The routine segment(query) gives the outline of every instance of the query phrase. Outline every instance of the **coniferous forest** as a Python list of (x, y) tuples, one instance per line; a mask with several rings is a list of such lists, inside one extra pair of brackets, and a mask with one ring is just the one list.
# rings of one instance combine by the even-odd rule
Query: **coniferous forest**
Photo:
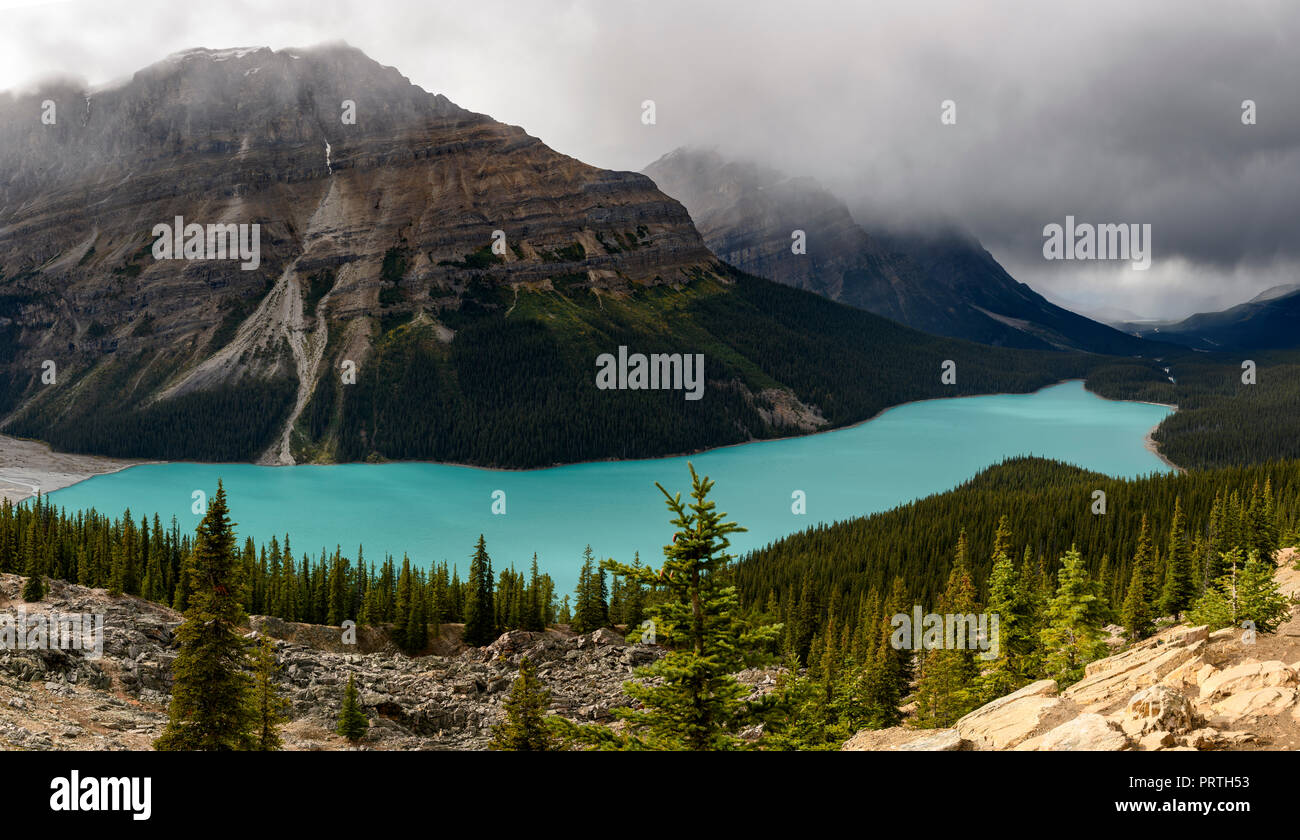
[[(346, 621), (383, 628), (406, 655), (425, 655), (445, 622), (463, 624), (463, 642), (483, 647), (509, 629), (539, 630), (562, 623), (581, 633), (611, 626), (631, 635), (647, 619), (670, 654), (626, 687), (641, 706), (620, 711), (622, 731), (540, 715), (546, 688), (525, 665), (493, 746), (498, 749), (833, 749), (858, 730), (898, 725), (905, 702), (915, 703), (914, 726), (949, 726), (964, 713), (1042, 676), (1066, 685), (1081, 678), (1086, 663), (1107, 654), (1105, 625), (1120, 624), (1129, 643), (1145, 639), (1172, 617), (1226, 628), (1246, 619), (1269, 633), (1290, 611), (1272, 578), (1278, 548), (1300, 543), (1300, 466), (1291, 461), (1122, 481), (1042, 459), (1018, 458), (988, 469), (961, 487), (875, 516), (810, 529), (737, 559), (728, 552), (728, 534), (744, 529), (713, 507), (711, 480), (692, 471), (691, 502), (662, 489), (677, 532), (660, 568), (639, 558), (598, 561), (587, 549), (576, 592), (561, 594), (533, 557), (494, 561), (482, 537), (467, 553), (467, 570), (385, 557), (379, 564), (335, 550), (314, 555), (293, 548), (290, 534), (260, 546), (238, 539), (220, 486), (194, 536), (154, 517), (63, 511), (39, 496), (29, 505), (0, 504), (0, 571), (25, 575), (24, 598), (39, 601), (49, 576), (167, 604), (184, 613), (171, 723), (158, 749), (274, 749), (277, 702), (266, 651), (248, 650), (235, 631), (248, 613), (336, 626)], [(974, 649), (911, 650), (896, 643), (891, 618), (917, 607), (940, 614), (1000, 614), (1003, 640), (992, 662), (978, 662)], [(248, 671), (225, 688), (237, 726), (203, 726), (192, 678), (211, 686), (213, 649), (226, 662), (246, 661)], [(745, 665), (785, 665), (777, 691), (749, 700), (732, 674)], [(339, 731), (363, 732), (347, 703)], [(1106, 495), (1105, 513), (1092, 509), (1098, 489)], [(741, 739), (741, 732), (760, 724), (762, 737)]]

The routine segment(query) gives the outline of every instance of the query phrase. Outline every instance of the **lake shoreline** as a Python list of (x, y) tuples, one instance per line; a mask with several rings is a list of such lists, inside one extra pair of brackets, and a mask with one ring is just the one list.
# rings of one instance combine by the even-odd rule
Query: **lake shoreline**
[(54, 450), (46, 443), (31, 439), (0, 435), (0, 500), (7, 500), (16, 505), (41, 493), (45, 494), (72, 486), (95, 476), (111, 474), (136, 466), (167, 463), (140, 459), (121, 459), (104, 456), (59, 452)]
[[(1160, 451), (1158, 442), (1154, 438), (1154, 434), (1164, 420), (1149, 429), (1144, 438), (1144, 444), (1146, 448), (1166, 465), (1180, 474), (1186, 473), (1186, 469), (1173, 462)], [(1159, 406), (1169, 408), (1173, 412), (1178, 411), (1178, 405), (1151, 401), (1125, 400), (1114, 399), (1088, 391), (1102, 399), (1117, 402), (1132, 402), (1142, 404)]]
[[(565, 467), (626, 462), (678, 459), (760, 443), (787, 441), (853, 429), (878, 419), (891, 411), (918, 404), (936, 401), (1008, 396), (1031, 396), (1047, 389), (1074, 382), (1086, 383), (1082, 378), (1057, 380), (1033, 391), (969, 394), (913, 400), (885, 407), (869, 417), (852, 423), (807, 433), (749, 440), (712, 447), (633, 459), (606, 458), (553, 464), (537, 467), (510, 467), (488, 466), (470, 463), (415, 460), (397, 460), (285, 464), (258, 464), (254, 462), (217, 462), (195, 461), (175, 462), (155, 460), (120, 459), (103, 456), (57, 452), (43, 442), (0, 434), (0, 498), (9, 498), (14, 504), (35, 496), (34, 484), (44, 493), (66, 488), (99, 475), (106, 475), (136, 466), (187, 463), (209, 466), (232, 464), (278, 467), (309, 466), (341, 466), (347, 464), (420, 464), (455, 467), (485, 472), (508, 473), (537, 472)], [(1152, 436), (1158, 424), (1145, 435), (1144, 445), (1167, 466), (1179, 472), (1185, 471), (1162, 454)], [(1135, 400), (1113, 400), (1086, 389), (1086, 393), (1103, 400), (1159, 406), (1177, 410), (1177, 405)], [(9, 478), (8, 474), (24, 472), (39, 481), (30, 482)], [(10, 452), (22, 448), (18, 464), (11, 463)], [(6, 481), (28, 485), (28, 491), (5, 486)]]

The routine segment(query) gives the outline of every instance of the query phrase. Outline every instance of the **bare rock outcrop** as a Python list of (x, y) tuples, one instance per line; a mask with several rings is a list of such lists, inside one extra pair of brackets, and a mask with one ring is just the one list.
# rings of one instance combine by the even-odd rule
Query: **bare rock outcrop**
[[(287, 749), (335, 749), (347, 746), (333, 731), (348, 678), (356, 679), (361, 705), (373, 724), (361, 747), (372, 749), (480, 749), (486, 746), (524, 655), (534, 662), (552, 697), (549, 712), (580, 722), (611, 722), (611, 709), (630, 702), (621, 689), (637, 667), (655, 662), (665, 651), (656, 645), (628, 644), (621, 635), (608, 629), (581, 636), (556, 627), (543, 632), (510, 631), (482, 649), (460, 645), (457, 626), (444, 627), (444, 636), (457, 638), (450, 654), (409, 657), (397, 652), (380, 629), (357, 627), (357, 645), (343, 644), (341, 630), (253, 615), (248, 635), (273, 638), (279, 692), (289, 701), (288, 722), (282, 734)], [(175, 632), (182, 617), (168, 608), (130, 596), (111, 597), (106, 592), (53, 580), (45, 601), (23, 605), (18, 597), (23, 578), (0, 574), (0, 611), (25, 614), (79, 613), (104, 615), (103, 651), (0, 649), (0, 749), (148, 749), (167, 722)], [(434, 639), (432, 648), (453, 643)]]
[(1055, 680), (1041, 680), (995, 700), (958, 720), (955, 726), (957, 732), (978, 750), (1001, 750), (1013, 748), (1028, 739), (1045, 732), (1077, 715), (1074, 704), (1057, 696), (1057, 685)]
[[(992, 750), (1235, 750), (1300, 748), (1300, 642), (1300, 617), (1293, 617), (1271, 636), (1258, 636), (1230, 628), (1209, 633), (1206, 627), (1175, 626), (1119, 652), (1088, 664), (1083, 679), (1058, 693), (1054, 680), (1037, 681), (972, 711), (947, 730), (920, 730), (902, 726), (874, 732), (859, 732), (844, 745), (845, 750), (969, 749)], [(1297, 552), (1288, 548), (1279, 553), (1277, 578), (1284, 593), (1300, 594), (1300, 574), (1292, 568)]]

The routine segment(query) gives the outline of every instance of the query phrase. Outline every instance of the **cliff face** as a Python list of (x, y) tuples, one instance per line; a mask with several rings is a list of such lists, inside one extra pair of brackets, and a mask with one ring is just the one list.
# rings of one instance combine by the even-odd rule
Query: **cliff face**
[[(92, 409), (142, 408), (250, 382), (267, 383), (277, 403), (267, 461), (291, 461), (289, 433), (324, 368), (345, 357), (363, 366), (375, 337), (409, 320), (434, 325), (449, 339), (469, 289), (476, 308), (505, 308), (481, 289), (545, 288), (556, 280), (617, 295), (656, 284), (686, 285), (714, 262), (683, 208), (642, 175), (601, 170), (556, 152), (522, 130), (460, 108), (347, 46), (302, 50), (188, 50), (142, 70), (120, 86), (89, 94), (66, 84), (0, 102), (0, 410), (9, 415), (6, 427), (26, 433), (77, 421)], [(260, 225), (260, 258), (254, 270), (243, 270), (239, 260), (155, 260), (153, 227), (179, 217), (189, 223)], [(59, 388), (40, 379), (47, 359), (55, 363)], [(491, 251), (494, 230), (505, 232), (504, 254)]]

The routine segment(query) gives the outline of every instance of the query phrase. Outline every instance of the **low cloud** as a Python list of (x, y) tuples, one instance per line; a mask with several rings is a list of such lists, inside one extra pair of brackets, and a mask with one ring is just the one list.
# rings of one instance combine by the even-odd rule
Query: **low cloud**
[[(600, 166), (636, 170), (678, 145), (707, 145), (819, 179), (848, 202), (862, 221), (891, 227), (947, 219), (972, 230), (1017, 278), (1052, 295), (1124, 307), (1157, 317), (1236, 303), (1273, 284), (1300, 281), (1300, 106), (1293, 89), (1300, 72), (1300, 7), (1283, 2), (1094, 2), (1073, 5), (945, 0), (845, 4), (828, 0), (699, 4), (680, 0), (631, 5), (598, 0), (452, 3), (286, 0), (273, 5), (236, 2), (221, 8), (149, 2), (16, 4), (0, 37), (0, 89), (16, 89), (53, 73), (81, 75), (96, 84), (111, 81), (181, 48), (264, 44), (277, 48), (343, 39), (465, 107), (523, 126), (557, 149)], [(1154, 259), (1151, 271), (1135, 272), (1125, 264), (1083, 266), (1042, 260), (1042, 228), (1068, 215), (1094, 223), (1151, 223)], [(957, 124), (940, 124), (940, 102), (956, 102)], [(655, 100), (657, 124), (641, 124), (641, 102)], [(1257, 125), (1242, 125), (1241, 102), (1256, 102)]]

